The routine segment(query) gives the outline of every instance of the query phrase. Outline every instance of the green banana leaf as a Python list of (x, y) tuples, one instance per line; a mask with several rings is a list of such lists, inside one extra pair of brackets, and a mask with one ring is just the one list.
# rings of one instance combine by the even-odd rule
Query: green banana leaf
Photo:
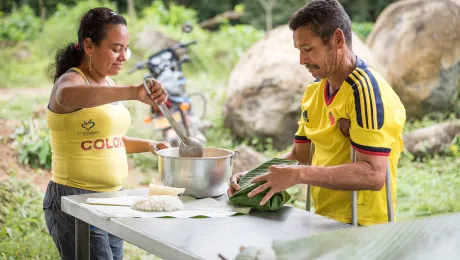
[(269, 167), (273, 165), (293, 165), (297, 164), (297, 161), (281, 159), (279, 158), (274, 158), (262, 164), (243, 175), (238, 182), (241, 188), (241, 189), (233, 194), (229, 199), (233, 204), (241, 206), (249, 206), (257, 209), (261, 211), (274, 211), (278, 210), (291, 198), (289, 194), (285, 191), (279, 192), (273, 195), (272, 198), (267, 201), (265, 205), (259, 205), (265, 195), (269, 192), (269, 188), (253, 197), (249, 197), (247, 196), (250, 192), (264, 183), (265, 182), (260, 182), (251, 184), (250, 181), (255, 178), (268, 172)]

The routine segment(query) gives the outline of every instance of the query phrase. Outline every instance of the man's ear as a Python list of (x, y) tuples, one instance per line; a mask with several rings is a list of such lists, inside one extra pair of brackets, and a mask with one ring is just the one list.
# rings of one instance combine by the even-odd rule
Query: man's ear
[(91, 38), (86, 38), (84, 41), (84, 47), (85, 53), (89, 56), (91, 56), (94, 50), (94, 45), (95, 47), (94, 43), (93, 43)]
[(343, 31), (341, 29), (337, 29), (334, 31), (333, 38), (334, 44), (337, 48), (338, 49), (343, 49), (346, 44), (345, 39), (345, 37)]

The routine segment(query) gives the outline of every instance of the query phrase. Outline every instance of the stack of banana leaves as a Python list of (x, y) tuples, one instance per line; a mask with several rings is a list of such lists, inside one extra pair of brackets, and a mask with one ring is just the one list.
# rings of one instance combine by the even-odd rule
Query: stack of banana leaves
[(246, 260), (265, 259), (269, 260), (308, 259), (412, 259), (440, 259), (447, 260), (460, 259), (460, 213), (456, 213), (429, 217), (421, 219), (372, 226), (338, 230), (289, 241), (274, 241), (271, 249), (254, 248), (252, 247), (246, 248), (237, 256), (236, 260)]
[(231, 196), (229, 199), (233, 204), (241, 206), (248, 206), (263, 211), (275, 211), (280, 209), (291, 197), (286, 191), (278, 192), (268, 201), (263, 205), (259, 205), (265, 195), (269, 192), (269, 188), (253, 197), (246, 196), (253, 190), (263, 184), (263, 182), (260, 182), (251, 184), (250, 182), (251, 180), (268, 172), (270, 166), (275, 165), (290, 165), (297, 164), (297, 161), (281, 159), (279, 158), (273, 158), (248, 172), (239, 179), (238, 183), (241, 189)]

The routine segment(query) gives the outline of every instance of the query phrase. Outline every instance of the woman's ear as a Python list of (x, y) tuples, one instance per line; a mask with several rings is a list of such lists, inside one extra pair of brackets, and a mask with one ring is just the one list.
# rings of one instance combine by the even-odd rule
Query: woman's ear
[(91, 56), (94, 50), (94, 45), (95, 47), (94, 43), (93, 43), (91, 38), (86, 38), (84, 41), (84, 47), (85, 53), (89, 56)]

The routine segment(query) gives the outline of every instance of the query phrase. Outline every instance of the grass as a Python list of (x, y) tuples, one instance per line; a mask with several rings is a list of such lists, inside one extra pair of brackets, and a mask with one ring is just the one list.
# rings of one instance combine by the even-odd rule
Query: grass
[(435, 156), (432, 158), (427, 159), (423, 162), (412, 162), (403, 158), (398, 169), (397, 192), (397, 217), (401, 220), (410, 219), (439, 214), (453, 212), (460, 212), (460, 157), (443, 157)]

